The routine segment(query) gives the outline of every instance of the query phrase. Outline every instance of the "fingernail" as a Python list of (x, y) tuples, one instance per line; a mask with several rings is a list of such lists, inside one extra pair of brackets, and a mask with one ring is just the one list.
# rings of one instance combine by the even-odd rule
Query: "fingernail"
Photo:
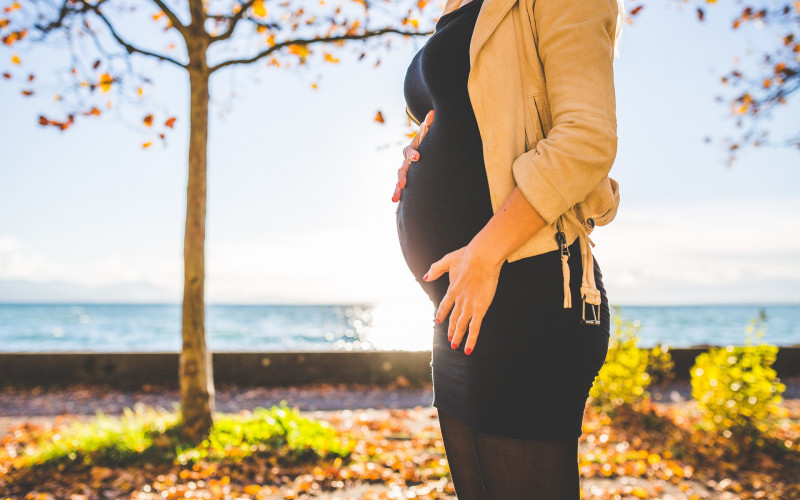
[(418, 161), (418, 154), (412, 154), (412, 160), (416, 161), (417, 159)]
[(423, 277), (422, 279), (425, 281), (427, 281), (429, 273), (430, 272), (426, 272), (426, 273)]
[(454, 342), (453, 341), (451, 345), (452, 349), (456, 349), (457, 348), (457, 344)]
[(452, 342), (453, 335), (452, 334), (448, 334), (448, 341)]
[[(437, 324), (440, 323), (441, 323), (441, 322), (438, 317), (434, 319)], [(450, 338), (449, 339), (450, 341)]]
[(472, 352), (472, 349), (470, 347), (466, 347), (468, 348), (465, 348), (465, 354), (468, 355)]

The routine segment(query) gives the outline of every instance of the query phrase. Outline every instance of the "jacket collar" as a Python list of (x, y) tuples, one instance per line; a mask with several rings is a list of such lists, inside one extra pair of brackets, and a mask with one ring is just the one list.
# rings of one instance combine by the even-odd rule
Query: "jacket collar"
[(478, 53), (483, 46), (497, 27), (505, 15), (518, 0), (483, 0), (473, 33), (471, 40), (469, 53), (470, 59), (470, 67), (473, 67)]

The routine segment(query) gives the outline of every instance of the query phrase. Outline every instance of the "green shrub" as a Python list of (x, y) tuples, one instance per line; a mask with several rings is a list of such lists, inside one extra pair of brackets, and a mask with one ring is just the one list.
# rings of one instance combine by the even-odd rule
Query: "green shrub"
[(326, 422), (305, 417), (282, 401), (280, 406), (275, 405), (268, 409), (260, 407), (238, 414), (216, 414), (210, 434), (199, 446), (191, 446), (180, 439), (179, 416), (177, 411), (158, 410), (138, 405), (133, 410), (126, 408), (122, 417), (108, 416), (100, 413), (88, 422), (77, 422), (44, 435), (19, 453), (14, 463), (17, 468), (36, 466), (102, 465), (109, 466), (160, 462), (185, 464), (200, 460), (217, 461), (225, 459), (238, 460), (252, 455), (269, 454), (287, 462), (318, 458), (347, 457), (355, 443), (341, 436)]
[(613, 319), (613, 327), (609, 343), (609, 348), (605, 363), (598, 374), (590, 391), (590, 398), (604, 411), (612, 413), (621, 407), (632, 407), (637, 400), (650, 396), (646, 389), (651, 382), (651, 377), (647, 370), (650, 357), (648, 350), (637, 347), (639, 323), (623, 319), (617, 307)]
[(668, 346), (659, 343), (649, 349), (647, 372), (650, 375), (652, 384), (664, 384), (675, 378), (674, 367), (674, 363)]
[(753, 332), (758, 338), (762, 337), (766, 318), (762, 310), (760, 317), (753, 320), (747, 326), (746, 346), (730, 346), (713, 348), (697, 357), (691, 371), (692, 395), (705, 414), (704, 425), (709, 430), (720, 432), (726, 437), (742, 440), (754, 437), (768, 430), (782, 399), (781, 394), (786, 388), (772, 367), (777, 355), (778, 347), (762, 343), (753, 346)]

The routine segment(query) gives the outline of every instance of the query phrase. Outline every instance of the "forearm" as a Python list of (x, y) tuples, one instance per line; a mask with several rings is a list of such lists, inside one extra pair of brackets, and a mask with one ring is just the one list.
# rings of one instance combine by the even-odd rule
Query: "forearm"
[(495, 265), (501, 266), (508, 256), (520, 247), (546, 225), (545, 221), (526, 199), (518, 187), (515, 187), (504, 203), (479, 233), (472, 240), (469, 245), (472, 249)]

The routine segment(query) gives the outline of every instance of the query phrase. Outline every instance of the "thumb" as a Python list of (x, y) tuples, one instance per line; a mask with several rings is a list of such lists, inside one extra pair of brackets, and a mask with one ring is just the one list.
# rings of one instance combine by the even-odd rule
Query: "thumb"
[(431, 265), (428, 271), (423, 277), (423, 281), (432, 281), (437, 279), (444, 273), (449, 271), (450, 264), (449, 253), (439, 260), (431, 264)]

